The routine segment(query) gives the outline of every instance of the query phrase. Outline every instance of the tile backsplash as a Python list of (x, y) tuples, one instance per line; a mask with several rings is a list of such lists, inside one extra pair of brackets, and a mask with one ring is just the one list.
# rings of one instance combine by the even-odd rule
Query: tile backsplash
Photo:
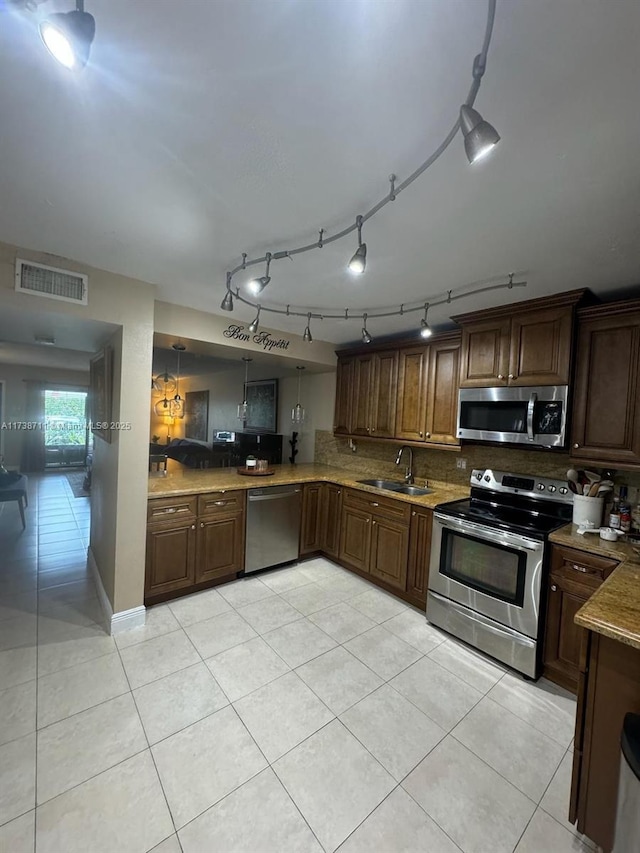
[[(425, 479), (432, 483), (442, 483), (468, 485), (472, 468), (490, 468), (522, 474), (528, 474), (565, 480), (567, 470), (571, 467), (568, 454), (546, 451), (476, 445), (464, 445), (460, 453), (434, 449), (414, 448), (414, 475), (418, 483)], [(395, 460), (400, 444), (355, 439), (356, 453), (352, 452), (346, 439), (334, 436), (331, 431), (315, 430), (315, 461), (356, 472), (365, 476), (378, 476), (401, 480), (404, 470), (404, 458), (400, 467), (396, 467)], [(633, 500), (633, 490), (640, 489), (640, 472), (619, 471), (615, 479), (616, 484), (621, 483), (630, 485), (630, 496)], [(466, 459), (466, 469), (456, 468), (457, 459)]]

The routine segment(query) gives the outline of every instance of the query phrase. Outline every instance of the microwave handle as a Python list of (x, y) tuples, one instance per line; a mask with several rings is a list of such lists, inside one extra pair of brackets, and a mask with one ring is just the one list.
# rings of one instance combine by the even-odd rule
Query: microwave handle
[(535, 404), (537, 401), (537, 393), (532, 392), (530, 396), (527, 408), (527, 432), (529, 441), (534, 442), (534, 432), (533, 427)]

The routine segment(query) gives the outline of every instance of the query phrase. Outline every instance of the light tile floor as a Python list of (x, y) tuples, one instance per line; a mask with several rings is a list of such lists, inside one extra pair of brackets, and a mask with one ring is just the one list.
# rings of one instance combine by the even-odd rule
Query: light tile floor
[(17, 509), (6, 503), (0, 507), (0, 852), (9, 853), (299, 853), (306, 851), (455, 853), (565, 853), (592, 849), (567, 821), (575, 701), (549, 682), (529, 683), (428, 625), (423, 614), (321, 558), (248, 578), (148, 610), (146, 625), (111, 638), (105, 633), (94, 586), (85, 568), (90, 512), (87, 499), (74, 498), (62, 473), (31, 478), (27, 531), (21, 532)]

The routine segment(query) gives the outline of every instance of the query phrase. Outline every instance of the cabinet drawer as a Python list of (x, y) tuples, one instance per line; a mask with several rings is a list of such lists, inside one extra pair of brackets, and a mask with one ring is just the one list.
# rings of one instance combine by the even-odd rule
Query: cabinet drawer
[(618, 565), (618, 561), (572, 549), (553, 545), (551, 569), (552, 573), (579, 583), (583, 583), (592, 587), (597, 587), (614, 569)]
[(196, 515), (197, 499), (196, 495), (186, 495), (188, 496), (176, 497), (159, 498), (148, 501), (148, 507), (147, 520), (149, 523), (164, 522)]
[(379, 496), (374, 494), (347, 489), (344, 495), (344, 505), (363, 511), (382, 515), (386, 518), (409, 522), (410, 514), (411, 509), (409, 504), (401, 501)]
[(208, 516), (217, 515), (230, 512), (243, 510), (245, 506), (245, 491), (241, 490), (231, 491), (220, 490), (218, 491), (198, 496), (198, 516)]

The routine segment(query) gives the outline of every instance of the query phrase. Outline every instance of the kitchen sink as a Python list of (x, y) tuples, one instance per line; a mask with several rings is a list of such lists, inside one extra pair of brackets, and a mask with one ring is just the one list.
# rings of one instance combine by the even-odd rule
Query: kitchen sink
[(427, 488), (423, 488), (412, 485), (407, 485), (393, 481), (381, 479), (369, 479), (358, 481), (361, 484), (371, 486), (376, 488), (410, 496), (422, 496), (430, 494), (434, 491)]

